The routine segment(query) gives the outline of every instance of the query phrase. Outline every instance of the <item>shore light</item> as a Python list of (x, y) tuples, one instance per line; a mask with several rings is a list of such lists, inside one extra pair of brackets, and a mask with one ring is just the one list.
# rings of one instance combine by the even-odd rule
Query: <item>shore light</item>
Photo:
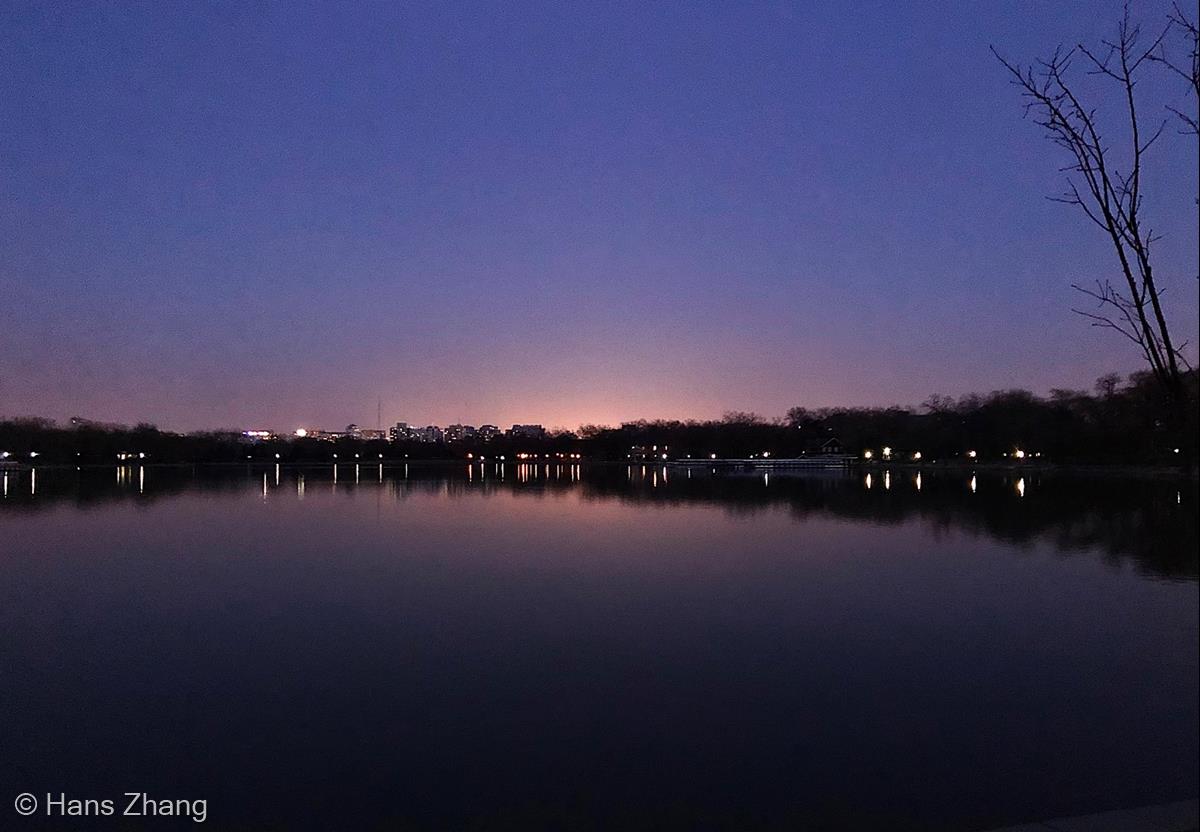
[(891, 458), (892, 454), (892, 447), (885, 446), (882, 450), (882, 455), (885, 460)]
[(873, 452), (870, 450), (865, 450), (863, 453), (863, 458), (869, 460), (873, 458)]
[(913, 460), (919, 460), (923, 457), (922, 456), (921, 452), (918, 451), (913, 453)]
[(303, 438), (308, 435), (308, 431), (303, 428), (298, 428), (295, 432), (295, 436), (299, 438)]
[(977, 456), (977, 452), (973, 450), (969, 450), (967, 453), (967, 456), (972, 459), (976, 458)]
[(711, 453), (710, 456), (711, 459), (717, 459), (717, 454), (715, 453)]
[(1024, 459), (1026, 456), (1026, 452), (1020, 449), (1015, 450), (1013, 455), (1018, 459)]

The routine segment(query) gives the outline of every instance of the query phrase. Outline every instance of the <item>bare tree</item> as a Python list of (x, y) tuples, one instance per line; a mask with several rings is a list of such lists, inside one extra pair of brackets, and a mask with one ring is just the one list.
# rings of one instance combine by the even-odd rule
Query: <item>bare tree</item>
[[(1200, 25), (1186, 15), (1177, 2), (1173, 7), (1169, 19), (1168, 33), (1173, 30), (1179, 32), (1188, 49), (1186, 64), (1169, 56), (1164, 43), (1157, 52), (1150, 52), (1149, 60), (1156, 62), (1188, 83), (1192, 96), (1200, 103)], [(1167, 109), (1174, 113), (1184, 126), (1180, 132), (1200, 137), (1200, 121), (1196, 115), (1189, 114), (1168, 105)]]
[[(1046, 132), (1046, 137), (1069, 154), (1066, 192), (1050, 199), (1078, 207), (1110, 240), (1120, 268), (1120, 280), (1097, 279), (1094, 287), (1073, 285), (1098, 303), (1094, 311), (1075, 309), (1095, 326), (1113, 330), (1136, 344), (1171, 404), (1177, 419), (1176, 430), (1186, 432), (1189, 410), (1185, 373), (1191, 368), (1183, 354), (1186, 344), (1175, 341), (1164, 310), (1163, 291), (1152, 268), (1151, 250), (1158, 238), (1143, 217), (1143, 169), (1148, 151), (1164, 132), (1166, 118), (1147, 126), (1134, 90), (1146, 65), (1162, 57), (1161, 46), (1174, 21), (1145, 46), (1140, 45), (1141, 30), (1131, 22), (1127, 5), (1114, 41), (1104, 41), (1101, 51), (1079, 45), (1072, 49), (1058, 48), (1052, 56), (1027, 67), (1006, 60), (993, 46), (992, 50), (1026, 100), (1026, 111)], [(1113, 83), (1121, 95), (1124, 124), (1115, 144), (1105, 137), (1096, 108), (1082, 102), (1071, 68), (1078, 61), (1088, 74)]]

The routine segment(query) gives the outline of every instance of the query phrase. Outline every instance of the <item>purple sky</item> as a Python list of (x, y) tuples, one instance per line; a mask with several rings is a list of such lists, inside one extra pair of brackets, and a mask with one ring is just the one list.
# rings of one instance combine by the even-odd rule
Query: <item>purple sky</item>
[[(1130, 345), (1071, 314), (1071, 283), (1116, 276), (1104, 238), (1076, 212), (1046, 200), (1063, 160), (1029, 121), (987, 46), (1027, 60), (1065, 41), (1108, 35), (1121, 11), (1117, 2), (662, 4), (278, 4), (4, 4), (0, 26), (0, 415), (81, 416), (178, 428), (374, 425), (379, 398), (386, 422), (539, 422), (560, 427), (644, 417), (711, 417), (736, 408), (777, 415), (794, 405), (920, 403), (927, 395), (1009, 387), (1089, 387), (1097, 374), (1139, 367)], [(1154, 149), (1145, 209), (1164, 238), (1155, 253), (1180, 331), (1195, 334), (1197, 308), (1196, 143), (1171, 133)], [(1145, 94), (1187, 107), (1184, 88), (1150, 78)], [(1167, 4), (1138, 2), (1134, 11), (1157, 26)]]

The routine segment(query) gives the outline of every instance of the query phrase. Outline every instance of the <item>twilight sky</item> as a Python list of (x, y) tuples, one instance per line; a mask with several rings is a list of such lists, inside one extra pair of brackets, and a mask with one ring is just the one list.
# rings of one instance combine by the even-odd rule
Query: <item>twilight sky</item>
[[(374, 425), (379, 398), (385, 421), (566, 425), (647, 417), (712, 417), (734, 408), (779, 415), (792, 405), (920, 403), (927, 395), (1009, 387), (1089, 387), (1098, 374), (1138, 368), (1132, 346), (1073, 315), (1071, 283), (1116, 276), (1105, 240), (1075, 210), (1049, 202), (1063, 160), (1028, 120), (987, 44), (1019, 60), (1111, 32), (1121, 8), (1115, 1), (946, 3), (648, 3), (96, 4), (2, 4), (0, 21), (0, 414), (154, 421), (167, 429)], [(1196, 144), (1169, 132), (1152, 153), (1146, 210), (1165, 237), (1155, 253), (1181, 332), (1195, 334), (1197, 313)], [(1184, 88), (1148, 78), (1145, 92), (1187, 107)], [(1168, 3), (1141, 2), (1134, 11), (1157, 26)]]

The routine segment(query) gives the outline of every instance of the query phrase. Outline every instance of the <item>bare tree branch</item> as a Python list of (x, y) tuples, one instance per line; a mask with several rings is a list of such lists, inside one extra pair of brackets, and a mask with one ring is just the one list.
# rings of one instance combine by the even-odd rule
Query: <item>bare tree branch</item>
[[(1136, 94), (1140, 71), (1148, 64), (1163, 64), (1192, 83), (1192, 89), (1200, 96), (1200, 54), (1196, 28), (1177, 5), (1168, 23), (1147, 46), (1141, 46), (1141, 29), (1130, 18), (1128, 4), (1113, 40), (1103, 41), (1099, 51), (1081, 44), (1066, 51), (1061, 45), (1047, 58), (1025, 67), (1003, 57), (993, 46), (992, 51), (1021, 92), (1025, 115), (1043, 128), (1046, 138), (1068, 154), (1069, 163), (1062, 169), (1067, 179), (1066, 191), (1050, 200), (1078, 207), (1088, 220), (1106, 232), (1122, 275), (1117, 287), (1107, 280), (1097, 280), (1095, 289), (1074, 285), (1075, 289), (1098, 302), (1096, 311), (1072, 310), (1089, 320), (1092, 326), (1113, 330), (1136, 345), (1167, 396), (1186, 414), (1187, 393), (1181, 368), (1190, 367), (1174, 339), (1162, 304), (1163, 293), (1154, 273), (1150, 250), (1159, 238), (1143, 220), (1143, 173), (1148, 152), (1164, 133), (1166, 118), (1147, 131)], [(1114, 145), (1105, 140), (1097, 108), (1085, 105), (1072, 79), (1076, 55), (1086, 65), (1085, 73), (1115, 85), (1121, 97), (1124, 122), (1123, 137)], [(1165, 46), (1170, 33), (1184, 30), (1190, 39), (1191, 71), (1168, 61)], [(1195, 126), (1195, 119), (1180, 115), (1186, 125)]]
[[(1193, 98), (1200, 102), (1200, 25), (1185, 14), (1179, 4), (1175, 3), (1168, 22), (1168, 32), (1173, 30), (1180, 33), (1187, 49), (1186, 64), (1168, 56), (1165, 44), (1161, 44), (1147, 58), (1163, 67), (1188, 83)], [(1182, 121), (1185, 128), (1180, 133), (1200, 136), (1200, 119), (1195, 115), (1186, 113), (1168, 104), (1167, 109)]]

